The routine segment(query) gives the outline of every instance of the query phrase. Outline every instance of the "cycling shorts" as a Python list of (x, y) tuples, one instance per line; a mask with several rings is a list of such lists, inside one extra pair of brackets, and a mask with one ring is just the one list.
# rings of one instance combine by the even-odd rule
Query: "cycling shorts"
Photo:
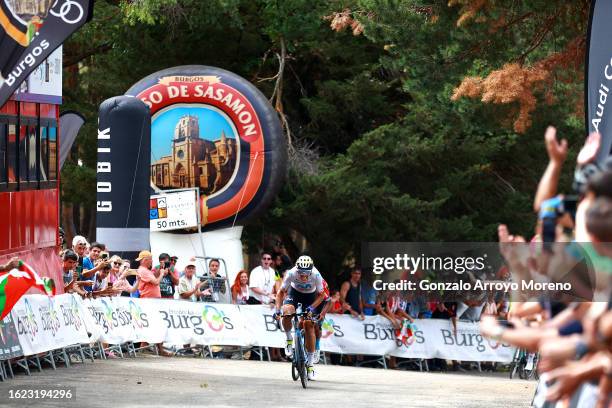
[(313, 303), (317, 297), (316, 291), (311, 293), (303, 293), (298, 291), (291, 287), (288, 292), (283, 302), (283, 305), (292, 304), (296, 309), (298, 304), (302, 304), (302, 310), (305, 311), (307, 307)]

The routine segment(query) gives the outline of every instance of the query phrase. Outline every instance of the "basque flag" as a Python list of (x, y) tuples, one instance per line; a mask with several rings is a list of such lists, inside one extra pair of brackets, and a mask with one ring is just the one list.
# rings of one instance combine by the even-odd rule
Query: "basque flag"
[(34, 287), (40, 290), (50, 296), (54, 296), (56, 292), (54, 281), (46, 277), (41, 278), (31, 267), (22, 261), (19, 261), (19, 268), (6, 272), (0, 272), (0, 321), (4, 318), (18, 301), (30, 288)]

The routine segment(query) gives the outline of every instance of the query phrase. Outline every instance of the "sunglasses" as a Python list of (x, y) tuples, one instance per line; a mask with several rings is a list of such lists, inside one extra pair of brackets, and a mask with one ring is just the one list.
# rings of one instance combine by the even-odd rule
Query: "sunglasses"
[(120, 266), (123, 264), (119, 262), (113, 262), (113, 265), (116, 266)]

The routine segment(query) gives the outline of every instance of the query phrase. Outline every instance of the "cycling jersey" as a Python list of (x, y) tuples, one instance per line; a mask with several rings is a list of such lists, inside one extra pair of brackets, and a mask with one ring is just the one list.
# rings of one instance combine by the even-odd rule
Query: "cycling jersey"
[(294, 267), (286, 272), (286, 275), (281, 287), (283, 290), (287, 290), (291, 287), (296, 291), (302, 293), (319, 293), (323, 291), (323, 280), (321, 275), (318, 270), (314, 267), (308, 277), (305, 281), (300, 279), (297, 269), (297, 267)]

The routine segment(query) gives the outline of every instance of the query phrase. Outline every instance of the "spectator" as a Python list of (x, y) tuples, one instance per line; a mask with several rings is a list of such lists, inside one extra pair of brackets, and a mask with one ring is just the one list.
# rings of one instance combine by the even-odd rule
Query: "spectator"
[(93, 279), (92, 292), (100, 291), (106, 289), (108, 286), (108, 277), (111, 267), (107, 262), (100, 270), (96, 272)]
[(200, 281), (195, 275), (196, 267), (195, 261), (189, 260), (185, 266), (184, 271), (184, 275), (179, 279), (178, 292), (181, 299), (185, 299), (191, 301), (197, 301), (201, 293), (201, 288), (205, 283)]
[(82, 275), (86, 278), (91, 278), (99, 271), (104, 268), (108, 265), (108, 253), (104, 258), (100, 258), (101, 253), (105, 250), (105, 245), (98, 242), (93, 242), (90, 246), (89, 252), (88, 256), (84, 258), (83, 263), (83, 270)]
[(408, 315), (414, 319), (423, 318), (431, 318), (431, 312), (429, 309), (425, 296), (419, 293), (410, 292), (408, 295), (408, 302), (407, 306), (405, 310)]
[(122, 263), (118, 272), (118, 277), (113, 283), (113, 288), (117, 290), (117, 295), (125, 296), (129, 296), (137, 291), (138, 287), (138, 278), (133, 285), (129, 282), (127, 278), (131, 273), (129, 260), (123, 260), (119, 259)]
[[(140, 252), (136, 261), (140, 263), (137, 273), (138, 279), (138, 288), (141, 298), (161, 298), (160, 283), (164, 276), (163, 274), (156, 276), (152, 269), (152, 256), (151, 252), (147, 250), (140, 251)], [(172, 354), (164, 350), (160, 342), (157, 346), (159, 354), (163, 356), (172, 356)]]
[(175, 286), (179, 284), (178, 274), (171, 262), (169, 254), (165, 253), (159, 254), (159, 264), (152, 269), (157, 278), (161, 276), (161, 280), (159, 285), (162, 298), (170, 299), (174, 299)]
[(329, 310), (328, 313), (341, 314), (344, 312), (340, 296), (340, 291), (338, 290), (334, 290), (331, 295), (331, 305)]
[(400, 340), (402, 337), (402, 331), (408, 322), (412, 322), (413, 318), (406, 313), (407, 303), (405, 299), (400, 295), (399, 291), (395, 290), (393, 291), (389, 291), (386, 298), (386, 306), (385, 311), (390, 318), (396, 330), (396, 337)]
[(82, 296), (86, 295), (85, 291), (77, 285), (78, 275), (76, 271), (77, 264), (79, 257), (74, 251), (68, 249), (63, 252), (62, 258), (62, 267), (63, 273), (64, 293), (77, 293)]
[(73, 238), (72, 243), (72, 250), (77, 254), (79, 258), (76, 267), (76, 271), (78, 275), (79, 280), (93, 276), (95, 271), (90, 273), (85, 276), (83, 274), (83, 269), (90, 270), (94, 269), (94, 266), (90, 259), (86, 256), (85, 252), (88, 245), (86, 238), (82, 236), (78, 235)]
[(340, 289), (340, 295), (343, 306), (346, 310), (345, 314), (350, 314), (354, 317), (364, 320), (361, 278), (362, 272), (360, 268), (355, 268), (351, 273), (350, 280), (343, 283)]
[[(591, 134), (577, 157), (578, 167), (575, 177), (575, 186), (582, 196), (573, 220), (568, 218), (563, 196), (556, 196), (561, 167), (567, 155), (567, 141), (558, 142), (555, 129), (549, 126), (545, 135), (545, 142), (549, 158), (549, 164), (539, 183), (534, 202), (534, 211), (542, 213), (549, 208), (553, 208), (542, 224), (542, 239), (552, 248), (552, 242), (562, 242), (565, 238), (559, 231), (562, 224), (567, 229), (573, 227), (573, 234), (576, 241), (586, 243), (583, 247), (589, 258), (596, 276), (601, 276), (593, 284), (593, 299), (606, 300), (602, 302), (575, 301), (571, 303), (554, 301), (545, 297), (514, 305), (510, 313), (511, 324), (502, 324), (493, 316), (483, 316), (480, 326), (483, 335), (497, 341), (521, 347), (532, 353), (539, 352), (540, 356), (538, 367), (542, 380), (533, 401), (533, 406), (595, 406), (602, 408), (610, 406), (612, 356), (610, 352), (612, 334), (611, 287), (610, 247), (599, 243), (612, 241), (612, 187), (612, 173), (592, 163), (600, 146), (601, 138), (600, 134)], [(556, 264), (548, 262), (553, 251), (544, 251), (540, 254), (531, 254), (531, 258), (521, 257), (517, 247), (528, 253), (522, 244), (525, 238), (511, 235), (506, 227), (501, 225), (498, 231), (501, 252), (514, 276), (531, 272), (530, 265), (538, 268), (537, 272), (544, 278), (550, 278), (559, 269)], [(562, 202), (564, 207), (558, 207), (554, 202)], [(561, 253), (568, 254), (565, 245)], [(607, 179), (608, 183), (600, 184), (602, 179)]]
[(261, 256), (261, 265), (255, 268), (251, 272), (249, 286), (251, 290), (252, 297), (255, 299), (251, 301), (254, 304), (270, 304), (274, 303), (273, 291), (275, 283), (275, 272), (273, 268), (271, 268), (272, 258), (270, 252), (263, 252)]
[(121, 274), (120, 270), (123, 263), (123, 260), (117, 255), (113, 255), (109, 260), (109, 264), (111, 268), (109, 272), (108, 281), (110, 283), (114, 285), (119, 279)]
[(205, 285), (202, 287), (206, 288), (202, 293), (202, 301), (211, 302), (218, 302), (221, 294), (226, 294), (225, 278), (221, 277), (219, 273), (220, 263), (219, 259), (210, 259), (208, 267), (209, 271), (208, 276), (204, 281)]
[(142, 298), (161, 298), (161, 294), (159, 285), (164, 276), (156, 276), (152, 269), (152, 254), (146, 250), (140, 251), (140, 252), (136, 261), (140, 263), (137, 273), (139, 281), (138, 289)]
[(293, 266), (291, 261), (289, 257), (281, 252), (275, 252), (273, 256), (275, 269), (281, 277), (284, 276), (284, 272), (288, 270)]
[(364, 283), (362, 286), (362, 292), (363, 314), (368, 316), (376, 315), (377, 306), (376, 308), (377, 300), (377, 292), (370, 283)]
[(248, 275), (245, 270), (240, 270), (237, 275), (233, 284), (231, 288), (232, 298), (232, 304), (244, 305), (248, 303), (250, 297), (249, 284), (249, 279)]
[(170, 259), (170, 263), (171, 267), (178, 271), (179, 277), (183, 276), (184, 271), (179, 271), (178, 270), (177, 266), (178, 257), (176, 256), (171, 256)]
[(60, 247), (62, 250), (62, 252), (65, 248), (66, 243), (65, 238), (65, 232), (63, 228), (62, 227), (58, 227), (58, 234), (60, 242)]

